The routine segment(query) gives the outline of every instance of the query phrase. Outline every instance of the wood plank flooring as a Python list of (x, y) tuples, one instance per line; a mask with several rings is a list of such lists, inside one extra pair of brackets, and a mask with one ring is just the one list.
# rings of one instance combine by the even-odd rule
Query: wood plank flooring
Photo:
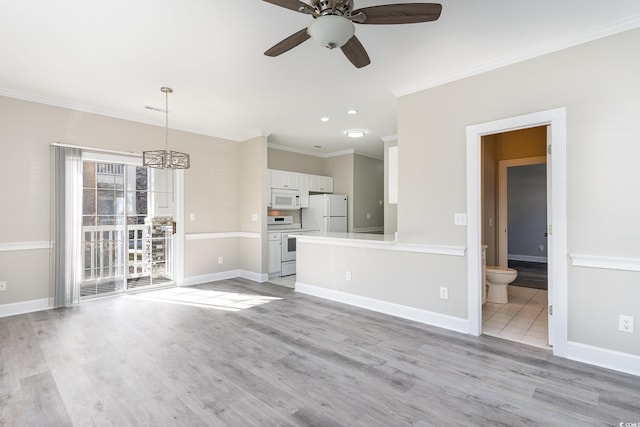
[(640, 423), (640, 378), (553, 357), (549, 351), (485, 336), (472, 337), (296, 293), (284, 287), (235, 279), (189, 288), (176, 288), (85, 302), (79, 306), (0, 319), (0, 426), (458, 426), (618, 426), (621, 422)]

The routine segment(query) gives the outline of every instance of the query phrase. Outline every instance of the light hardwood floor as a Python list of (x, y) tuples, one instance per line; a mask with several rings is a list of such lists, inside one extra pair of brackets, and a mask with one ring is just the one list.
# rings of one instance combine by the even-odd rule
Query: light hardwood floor
[(549, 351), (486, 336), (472, 337), (299, 294), (281, 286), (253, 283), (241, 278), (188, 288), (177, 288), (90, 301), (73, 308), (52, 310), (0, 319), (0, 426), (140, 426), (409, 426), (565, 426), (618, 425), (622, 422), (640, 422), (640, 378), (553, 357)]

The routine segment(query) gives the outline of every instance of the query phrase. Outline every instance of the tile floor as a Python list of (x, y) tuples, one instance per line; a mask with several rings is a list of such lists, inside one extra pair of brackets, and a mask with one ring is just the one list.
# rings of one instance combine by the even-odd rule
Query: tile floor
[(483, 333), (489, 335), (548, 349), (548, 316), (547, 291), (524, 287), (508, 286), (509, 303), (505, 304), (487, 303), (483, 305)]

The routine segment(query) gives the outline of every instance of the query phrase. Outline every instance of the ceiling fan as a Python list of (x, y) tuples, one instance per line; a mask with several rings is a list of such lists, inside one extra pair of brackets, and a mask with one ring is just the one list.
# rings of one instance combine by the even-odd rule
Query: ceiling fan
[(265, 52), (266, 56), (275, 57), (291, 49), (312, 38), (325, 47), (332, 49), (339, 47), (352, 64), (357, 68), (361, 68), (371, 63), (368, 54), (356, 36), (354, 22), (360, 24), (397, 24), (416, 23), (434, 21), (439, 18), (442, 8), (441, 4), (431, 3), (411, 3), (382, 5), (353, 9), (353, 0), (312, 0), (310, 5), (298, 0), (263, 0), (269, 3), (302, 13), (311, 15), (314, 19), (309, 26), (295, 33), (276, 44)]

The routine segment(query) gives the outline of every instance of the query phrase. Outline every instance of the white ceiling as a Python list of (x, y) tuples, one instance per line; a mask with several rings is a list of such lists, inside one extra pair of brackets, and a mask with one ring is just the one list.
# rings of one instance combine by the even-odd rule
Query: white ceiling
[[(307, 26), (311, 17), (258, 0), (115, 0), (105, 1), (69, 0), (0, 0), (0, 94), (164, 126), (164, 113), (146, 110), (145, 106), (164, 108), (164, 96), (159, 90), (162, 85), (175, 89), (170, 98), (170, 127), (235, 140), (245, 140), (261, 134), (270, 134), (269, 142), (322, 154), (350, 149), (381, 156), (384, 137), (396, 135), (396, 102), (397, 96), (597, 38), (640, 26), (640, 0), (595, 0), (442, 0), (443, 13), (437, 22), (401, 25), (356, 25), (356, 34), (372, 58), (369, 66), (356, 70), (339, 50), (328, 51), (310, 40), (277, 58), (265, 57), (263, 52), (287, 36)], [(348, 139), (343, 133), (346, 128), (365, 128), (369, 135), (359, 140)], [(356, 8), (389, 3), (393, 1), (354, 0)], [(345, 114), (351, 107), (360, 111), (355, 117)], [(327, 123), (320, 122), (321, 115), (331, 118)]]

